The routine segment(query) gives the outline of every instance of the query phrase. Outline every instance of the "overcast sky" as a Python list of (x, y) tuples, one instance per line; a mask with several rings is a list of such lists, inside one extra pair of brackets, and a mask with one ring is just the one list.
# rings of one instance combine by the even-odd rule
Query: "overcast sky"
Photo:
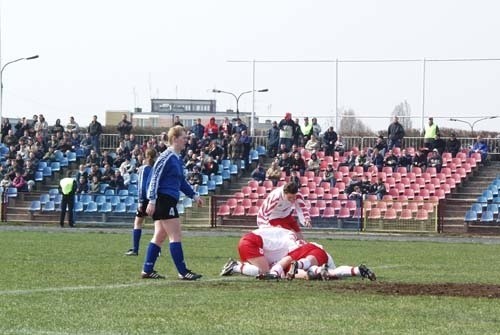
[[(151, 98), (217, 99), (218, 110), (235, 109), (234, 97), (210, 93), (213, 88), (239, 93), (252, 88), (252, 64), (227, 62), (230, 60), (320, 60), (500, 58), (500, 44), (498, 40), (500, 2), (492, 1), (335, 1), (255, 0), (249, 1), (139, 0), (4, 0), (0, 2), (1, 64), (19, 58), (39, 54), (39, 59), (10, 64), (3, 73), (4, 93), (3, 117), (16, 117), (44, 113), (50, 125), (59, 117), (65, 125), (70, 114), (82, 125), (87, 125), (95, 113), (103, 122), (105, 110), (132, 110), (135, 105), (149, 113)], [(353, 108), (373, 130), (386, 129), (393, 107), (406, 99), (411, 104), (414, 125), (421, 125), (422, 105), (422, 62), (381, 64), (341, 63), (339, 69), (338, 104), (340, 108)], [(469, 129), (468, 125), (446, 121), (450, 116), (473, 122), (483, 116), (500, 115), (500, 61), (486, 62), (426, 63), (425, 117), (433, 115), (438, 125)], [(268, 88), (269, 92), (256, 94), (256, 115), (281, 117), (288, 111), (295, 116), (317, 116), (324, 125), (332, 123), (335, 112), (335, 63), (256, 63), (256, 89)], [(474, 129), (495, 130), (500, 128), (500, 119), (479, 122)], [(240, 111), (251, 111), (251, 95), (245, 95), (240, 102)]]

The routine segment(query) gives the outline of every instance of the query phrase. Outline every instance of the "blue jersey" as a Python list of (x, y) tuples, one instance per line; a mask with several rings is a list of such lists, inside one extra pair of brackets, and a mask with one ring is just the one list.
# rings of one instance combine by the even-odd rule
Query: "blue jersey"
[(143, 200), (147, 199), (147, 192), (151, 177), (152, 166), (148, 165), (142, 165), (138, 170), (138, 199), (139, 203), (143, 202)]
[(156, 161), (153, 167), (147, 193), (147, 197), (153, 205), (157, 198), (158, 194), (168, 195), (177, 200), (180, 198), (180, 190), (189, 197), (193, 199), (195, 193), (186, 180), (183, 173), (184, 170), (182, 161), (178, 155), (170, 148), (169, 148), (163, 152)]

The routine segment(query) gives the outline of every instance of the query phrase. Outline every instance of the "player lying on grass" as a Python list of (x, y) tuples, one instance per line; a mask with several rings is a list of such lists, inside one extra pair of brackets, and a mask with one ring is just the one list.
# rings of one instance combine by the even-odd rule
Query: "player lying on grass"
[(349, 276), (359, 276), (372, 280), (376, 279), (375, 274), (363, 264), (358, 267), (342, 266), (337, 269), (331, 256), (319, 245), (298, 239), (294, 232), (280, 227), (268, 227), (257, 229), (244, 235), (239, 241), (238, 250), (240, 257), (239, 262), (230, 259), (222, 268), (220, 275), (225, 276), (238, 273), (263, 279), (299, 278), (308, 279), (336, 279)]

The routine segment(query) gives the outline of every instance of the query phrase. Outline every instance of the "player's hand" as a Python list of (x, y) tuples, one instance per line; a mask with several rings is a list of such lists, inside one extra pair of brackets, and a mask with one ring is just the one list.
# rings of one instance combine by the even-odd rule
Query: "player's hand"
[(200, 196), (195, 196), (194, 200), (197, 204), (198, 207), (202, 207), (204, 203), (203, 197), (202, 199)]
[(151, 218), (153, 214), (154, 214), (155, 210), (155, 204), (149, 203), (146, 209), (146, 212)]

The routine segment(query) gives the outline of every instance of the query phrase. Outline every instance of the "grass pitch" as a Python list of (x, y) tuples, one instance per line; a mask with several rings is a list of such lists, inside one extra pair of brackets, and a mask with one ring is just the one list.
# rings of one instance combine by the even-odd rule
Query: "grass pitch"
[[(126, 232), (113, 234), (68, 229), (43, 232), (19, 231), (0, 231), (0, 334), (281, 334), (498, 334), (500, 330), (500, 298), (451, 297), (445, 294), (406, 295), (398, 291), (379, 293), (366, 286), (403, 283), (421, 284), (470, 283), (500, 285), (499, 244), (446, 243), (312, 239), (322, 244), (333, 255), (337, 265), (367, 263), (377, 274), (378, 282), (363, 281), (357, 278), (325, 282), (290, 281), (264, 282), (243, 276), (219, 277), (220, 268), (229, 257), (236, 257), (237, 237), (185, 235), (184, 248), (188, 267), (205, 275), (199, 282), (183, 282), (178, 279), (166, 247), (155, 268), (169, 277), (165, 280), (143, 280), (139, 278), (144, 254), (150, 235), (143, 236), (139, 258), (122, 256), (130, 245), (130, 234)], [(358, 291), (356, 287), (369, 289)]]

